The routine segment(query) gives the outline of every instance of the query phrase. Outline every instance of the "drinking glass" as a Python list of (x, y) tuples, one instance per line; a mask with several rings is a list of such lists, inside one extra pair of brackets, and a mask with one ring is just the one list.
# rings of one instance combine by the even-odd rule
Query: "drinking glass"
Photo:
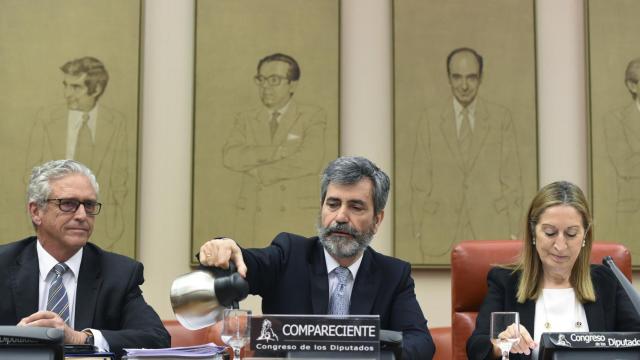
[(250, 328), (251, 312), (250, 310), (230, 309), (225, 309), (224, 312), (223, 327), (221, 337), (223, 341), (233, 349), (234, 353), (234, 360), (240, 360), (240, 351), (250, 340)]
[(502, 355), (502, 360), (506, 360), (509, 359), (509, 354), (513, 344), (517, 343), (520, 337), (519, 330), (519, 312), (491, 312), (491, 340), (500, 347)]

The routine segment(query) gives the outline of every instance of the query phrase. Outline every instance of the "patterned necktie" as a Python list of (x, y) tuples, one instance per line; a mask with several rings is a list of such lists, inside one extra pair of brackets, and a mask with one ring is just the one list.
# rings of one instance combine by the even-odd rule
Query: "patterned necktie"
[(349, 295), (346, 290), (348, 282), (350, 279), (351, 273), (349, 269), (344, 267), (338, 267), (333, 270), (338, 279), (338, 284), (331, 295), (329, 302), (329, 314), (336, 315), (349, 315)]
[(273, 112), (269, 122), (271, 136), (272, 140), (277, 130), (278, 124), (278, 118), (280, 115), (280, 113), (276, 111), (274, 112)]
[(88, 124), (90, 118), (88, 113), (84, 113), (82, 116), (82, 125), (79, 130), (77, 136), (76, 147), (74, 155), (74, 159), (78, 161), (91, 168), (92, 164), (94, 149), (94, 145), (91, 130)]
[(469, 112), (467, 108), (462, 109), (462, 120), (458, 139), (459, 145), (460, 150), (463, 157), (466, 161), (469, 155), (471, 145), (472, 133), (470, 125)]
[(47, 303), (47, 310), (57, 313), (68, 325), (69, 321), (69, 304), (67, 294), (63, 282), (63, 274), (70, 268), (64, 263), (57, 263), (52, 270), (55, 274), (54, 279), (49, 289), (49, 293)]

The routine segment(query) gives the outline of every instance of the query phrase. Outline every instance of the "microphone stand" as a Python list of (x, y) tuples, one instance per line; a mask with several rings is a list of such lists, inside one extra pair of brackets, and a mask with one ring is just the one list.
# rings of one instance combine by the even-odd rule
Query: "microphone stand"
[(620, 284), (623, 288), (627, 294), (637, 313), (640, 314), (640, 296), (634, 288), (630, 282), (624, 275), (614, 262), (611, 256), (607, 256), (603, 258), (603, 264), (609, 267), (612, 271)]

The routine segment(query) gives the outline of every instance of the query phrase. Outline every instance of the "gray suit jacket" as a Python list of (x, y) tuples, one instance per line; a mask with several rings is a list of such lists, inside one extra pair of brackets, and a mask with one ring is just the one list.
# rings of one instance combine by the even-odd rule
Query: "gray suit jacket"
[[(135, 169), (129, 158), (128, 141), (127, 127), (124, 117), (120, 112), (98, 104), (98, 113), (93, 164), (86, 164), (96, 176), (101, 188), (99, 201), (104, 204), (104, 221), (103, 232), (95, 231), (94, 240), (100, 239), (100, 243), (106, 246), (114, 241), (120, 240), (124, 230), (125, 224), (123, 209), (128, 190), (135, 178)], [(32, 167), (41, 164), (46, 161), (66, 158), (68, 110), (66, 105), (55, 105), (41, 110), (38, 114), (36, 121), (31, 130), (27, 151), (26, 167), (28, 175)]]
[(443, 107), (429, 108), (425, 112), (419, 124), (411, 177), (412, 198), (412, 211), (415, 235), (422, 243), (423, 256), (445, 256), (453, 243), (462, 239), (455, 238), (456, 229), (464, 225), (458, 222), (463, 216), (467, 217), (475, 236), (483, 238), (504, 238), (518, 233), (522, 208), (522, 184), (514, 125), (508, 110), (503, 107), (477, 98), (475, 119), (469, 159), (465, 159), (459, 147), (452, 98)]

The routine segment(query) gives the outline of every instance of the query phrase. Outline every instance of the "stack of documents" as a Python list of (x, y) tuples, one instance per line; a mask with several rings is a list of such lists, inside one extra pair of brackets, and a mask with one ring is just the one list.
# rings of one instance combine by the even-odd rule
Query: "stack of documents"
[(194, 346), (169, 348), (153, 349), (124, 349), (127, 354), (123, 359), (134, 360), (141, 359), (148, 360), (156, 358), (161, 359), (222, 359), (222, 355), (225, 354), (225, 346), (218, 346), (212, 343), (208, 344)]

